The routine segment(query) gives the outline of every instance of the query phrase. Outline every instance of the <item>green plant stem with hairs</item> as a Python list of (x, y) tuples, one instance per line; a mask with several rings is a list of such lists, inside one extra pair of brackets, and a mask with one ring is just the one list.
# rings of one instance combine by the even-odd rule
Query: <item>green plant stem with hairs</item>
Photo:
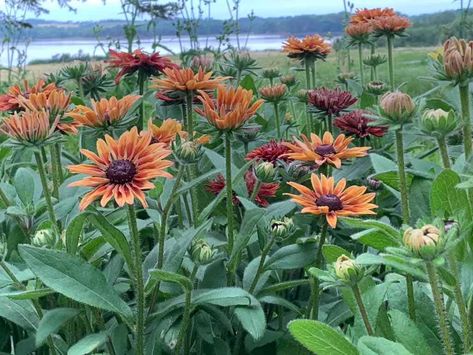
[[(186, 115), (186, 130), (188, 134), (188, 139), (192, 141), (194, 138), (194, 129), (193, 106), (193, 102), (194, 96), (193, 91), (186, 91), (186, 101), (185, 105)], [(199, 208), (198, 200), (197, 187), (193, 186), (190, 190), (191, 197), (193, 222), (195, 228), (198, 224), (198, 220)], [(196, 163), (188, 166), (188, 174), (189, 182), (196, 178), (196, 173), (197, 167)]]
[(138, 82), (139, 94), (141, 97), (141, 102), (139, 108), (139, 116), (137, 125), (139, 129), (143, 129), (147, 128), (145, 126), (146, 124), (144, 114), (145, 116), (145, 106), (144, 97), (143, 97), (145, 89), (146, 77), (143, 73), (138, 73)]
[(392, 91), (393, 91), (395, 86), (394, 81), (394, 74), (393, 53), (393, 43), (394, 37), (390, 35), (387, 36), (388, 57), (389, 80), (391, 92)]
[(363, 321), (368, 335), (373, 336), (374, 334), (373, 329), (369, 320), (367, 311), (362, 298), (360, 290), (358, 284), (355, 284), (351, 286), (353, 293)]
[(466, 161), (470, 158), (472, 154), (472, 127), (470, 113), (470, 111), (469, 82), (465, 83), (461, 83), (459, 86), (460, 99), (461, 105), (461, 109), (463, 129), (463, 136), (464, 150)]
[(137, 223), (136, 217), (136, 213), (134, 205), (128, 205), (128, 221), (131, 237), (131, 246), (134, 263), (134, 271), (136, 299), (136, 318), (135, 341), (135, 353), (138, 355), (144, 355), (144, 341), (145, 319), (145, 297), (143, 276), (142, 263), (142, 256), (141, 245)]
[(315, 89), (316, 85), (316, 61), (314, 60), (312, 60), (310, 64), (311, 64), (310, 70), (311, 72), (311, 80), (312, 78), (311, 84)]
[[(180, 351), (185, 342), (185, 349), (184, 354), (187, 355), (190, 353), (190, 350), (186, 340), (187, 331), (191, 322), (192, 302), (191, 304), (192, 298), (192, 288), (189, 289), (185, 288), (185, 300), (183, 318), (181, 322), (181, 327), (178, 335), (178, 339), (175, 350), (178, 355)], [(190, 276), (191, 284), (195, 283), (194, 282), (195, 276), (198, 270), (198, 265), (194, 265), (192, 272)]]
[(360, 77), (360, 81), (362, 88), (364, 84), (364, 80), (363, 63), (363, 52), (362, 43), (359, 43), (358, 46), (359, 65)]
[(51, 167), (51, 173), (53, 185), (52, 194), (57, 200), (59, 193), (59, 187), (60, 183), (59, 182), (58, 169), (60, 169), (60, 167), (57, 162), (56, 158), (55, 145), (50, 145), (50, 149)]
[(438, 321), (440, 330), (440, 334), (445, 354), (450, 355), (454, 355), (455, 352), (448, 321), (442, 293), (437, 271), (432, 261), (425, 261), (428, 276), (432, 291), (435, 308), (438, 317)]
[[(304, 60), (305, 67), (306, 83), (306, 89), (309, 90), (311, 89), (310, 68), (310, 60), (306, 58)], [(311, 113), (309, 113), (306, 109), (306, 128), (305, 126), (306, 131), (306, 135), (309, 136), (312, 131), (312, 120)]]
[(275, 118), (277, 137), (279, 141), (282, 137), (281, 133), (280, 120), (279, 107), (278, 102), (274, 102), (274, 110)]
[[(410, 221), (410, 214), (407, 182), (405, 168), (404, 150), (402, 126), (395, 131), (396, 149), (398, 170), (399, 184), (401, 199), (401, 210), (403, 223), (408, 225)], [(412, 320), (416, 320), (415, 303), (413, 284), (413, 279), (412, 275), (406, 274), (406, 283), (409, 315)]]
[[(376, 66), (371, 66), (370, 79), (372, 81), (377, 80), (376, 70)], [(373, 44), (370, 45), (371, 51), (371, 56), (374, 56), (375, 54), (375, 45)]]
[[(320, 294), (320, 283), (319, 278), (311, 277), (311, 299), (309, 303), (308, 312), (308, 318), (311, 319), (317, 320), (319, 311)], [(323, 264), (323, 247), (327, 238), (328, 232), (328, 223), (324, 220), (320, 236), (320, 238), (315, 260), (314, 267), (321, 268)]]
[(227, 230), (227, 243), (228, 255), (232, 255), (234, 243), (234, 233), (233, 200), (232, 175), (232, 160), (231, 137), (231, 132), (225, 132), (225, 158), (226, 174), (225, 178), (226, 194)]
[(251, 285), (250, 284), (249, 293), (253, 293), (262, 274), (264, 270), (264, 264), (266, 260), (266, 258), (272, 247), (275, 241), (274, 235), (270, 235), (269, 238), (271, 238), (267, 242), (261, 253), (260, 259), (257, 271)]
[(450, 251), (447, 255), (447, 258), (450, 270), (453, 275), (455, 279), (454, 292), (455, 301), (457, 305), (459, 313), (462, 326), (463, 344), (463, 348), (466, 354), (469, 350), (471, 345), (471, 340), (473, 336), (467, 309), (465, 301), (463, 296), (461, 284), (461, 277), (459, 272), (459, 268), (456, 256), (454, 251)]
[(54, 157), (55, 163), (57, 167), (57, 171), (59, 182), (59, 186), (64, 180), (64, 175), (61, 163), (61, 151), (62, 151), (60, 143), (55, 143), (54, 148)]
[(439, 149), (443, 165), (445, 169), (447, 169), (451, 168), (451, 165), (448, 153), (448, 150), (445, 137), (443, 136), (437, 138), (437, 142)]
[(43, 189), (43, 193), (45, 198), (47, 210), (50, 221), (55, 228), (57, 228), (58, 232), (60, 233), (58, 222), (55, 214), (51, 196), (49, 189), (46, 173), (44, 168), (45, 164), (41, 154), (45, 154), (44, 147), (41, 147), (41, 152), (34, 151), (34, 154), (38, 171)]
[(251, 201), (254, 202), (261, 188), (262, 184), (261, 180), (259, 180), (256, 176), (256, 181), (252, 192), (250, 198)]

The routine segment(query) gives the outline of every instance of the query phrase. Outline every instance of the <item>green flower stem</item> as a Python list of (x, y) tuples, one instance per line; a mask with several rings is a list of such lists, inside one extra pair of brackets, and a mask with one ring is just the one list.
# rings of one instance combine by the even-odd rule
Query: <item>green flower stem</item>
[(438, 145), (442, 160), (444, 168), (447, 169), (451, 168), (451, 165), (450, 160), (448, 155), (448, 151), (446, 142), (445, 137), (441, 136), (443, 137), (438, 137), (437, 140)]
[(400, 129), (396, 130), (395, 134), (396, 142), (396, 148), (398, 169), (399, 185), (400, 189), (401, 199), (402, 219), (405, 224), (409, 224), (410, 218), (410, 214), (408, 196), (408, 192), (406, 175), (405, 168), (404, 152), (403, 139), (402, 126)]
[[(373, 81), (377, 79), (376, 72), (376, 68), (375, 66), (371, 66), (371, 73), (370, 80)], [(371, 56), (374, 56), (375, 54), (375, 45), (373, 44), (370, 45), (371, 49)]]
[(360, 77), (360, 81), (362, 88), (364, 84), (363, 61), (363, 52), (362, 43), (359, 43), (358, 46), (359, 65)]
[(281, 140), (282, 136), (281, 133), (280, 120), (279, 107), (277, 102), (274, 102), (274, 111), (275, 115), (276, 127), (277, 136), (278, 140)]
[(440, 283), (438, 277), (437, 271), (435, 267), (431, 261), (426, 261), (426, 267), (428, 276), (432, 291), (436, 312), (438, 317), (438, 321), (440, 330), (440, 335), (442, 340), (442, 344), (444, 348), (444, 352), (448, 355), (454, 355), (455, 353), (448, 322), (447, 315), (441, 290)]
[(459, 87), (461, 106), (463, 125), (463, 133), (464, 149), (465, 157), (468, 161), (472, 154), (472, 127), (470, 113), (469, 83), (461, 83)]
[(269, 240), (266, 244), (261, 253), (260, 259), (257, 271), (251, 285), (249, 289), (249, 293), (253, 293), (262, 274), (264, 270), (264, 265), (266, 258), (272, 247), (275, 241), (275, 238), (271, 235)]
[(64, 175), (61, 163), (61, 147), (60, 143), (55, 143), (54, 148), (54, 157), (55, 163), (57, 167), (57, 171), (59, 182), (59, 186), (64, 180)]
[[(197, 186), (192, 186), (190, 190), (192, 209), (192, 218), (194, 227), (197, 227), (199, 222), (198, 220), (199, 210), (198, 197), (197, 190)], [(196, 178), (197, 176), (196, 177), (197, 164), (192, 164), (187, 166), (188, 177), (190, 182)]]
[[(319, 279), (315, 278), (312, 278), (311, 287), (312, 292), (311, 301), (309, 304), (309, 318), (316, 320), (318, 319), (319, 307), (320, 297), (319, 293), (320, 283)], [(324, 222), (322, 227), (320, 239), (316, 256), (315, 260), (314, 267), (319, 268), (323, 265), (323, 255), (322, 251), (327, 237), (328, 231), (328, 226), (327, 222)]]
[(144, 314), (145, 306), (145, 298), (142, 265), (142, 256), (140, 239), (139, 234), (136, 217), (136, 213), (134, 205), (128, 205), (128, 222), (132, 241), (131, 246), (134, 259), (135, 279), (135, 287), (137, 307), (136, 324), (135, 353), (138, 355), (144, 355), (144, 334), (145, 312)]
[[(27, 289), (18, 279), (3, 260), (0, 259), (0, 267), (4, 270), (7, 275), (12, 281), (14, 283), (15, 287), (21, 290), (25, 290)], [(36, 313), (40, 319), (43, 317), (43, 312), (41, 307), (37, 299), (32, 299), (31, 301)], [(50, 348), (50, 353), (51, 355), (55, 355), (57, 354), (53, 339), (50, 335), (47, 338), (48, 347)]]
[(316, 62), (317, 61), (313, 60), (311, 62), (311, 70), (312, 86), (315, 87), (316, 87)]
[(58, 168), (57, 163), (55, 157), (55, 150), (54, 145), (50, 145), (51, 168), (51, 173), (53, 185), (52, 193), (53, 197), (58, 198), (59, 192), (59, 183)]
[(407, 291), (408, 307), (408, 311), (410, 319), (414, 321), (416, 320), (416, 312), (415, 303), (414, 288), (413, 279), (412, 275), (408, 274), (406, 274), (406, 287)]
[[(175, 354), (179, 354), (186, 337), (186, 333), (189, 326), (189, 324), (191, 320), (191, 311), (192, 306), (191, 302), (192, 298), (192, 290), (187, 290), (186, 288), (185, 293), (185, 301), (183, 318), (181, 322), (182, 326), (179, 332), (178, 339), (175, 350)], [(185, 355), (189, 355), (189, 352), (185, 352)]]
[(369, 320), (366, 308), (363, 302), (360, 290), (358, 284), (354, 284), (352, 287), (352, 290), (357, 304), (364, 323), (367, 333), (370, 337), (374, 335), (373, 329)]
[(231, 132), (225, 132), (225, 151), (226, 173), (225, 179), (226, 185), (226, 191), (227, 195), (226, 198), (227, 220), (227, 226), (228, 232), (227, 243), (228, 255), (232, 255), (233, 248), (234, 244), (234, 231), (233, 200), (232, 177), (232, 162), (231, 137)]
[(254, 202), (261, 188), (262, 182), (257, 178), (256, 177), (256, 182), (255, 184), (252, 192), (250, 198), (251, 201)]
[[(304, 61), (305, 66), (306, 82), (306, 89), (309, 90), (311, 89), (310, 70), (310, 61), (306, 58)], [(310, 113), (306, 110), (306, 128), (305, 126), (306, 131), (306, 135), (309, 136), (312, 131), (312, 118)]]
[(139, 108), (139, 116), (137, 125), (140, 130), (145, 128), (146, 123), (144, 118), (145, 112), (145, 104), (143, 96), (144, 95), (146, 78), (143, 74), (139, 73), (138, 76), (138, 80), (139, 94), (141, 97), (141, 102)]
[(60, 232), (57, 219), (56, 218), (54, 210), (50, 191), (49, 190), (47, 178), (46, 173), (44, 167), (44, 162), (42, 156), (44, 152), (43, 146), (41, 149), (41, 153), (35, 151), (34, 154), (36, 161), (38, 172), (40, 176), (41, 182), (43, 188), (43, 192), (45, 199), (49, 218), (53, 226), (55, 226)]
[(189, 140), (193, 140), (193, 129), (194, 131), (193, 124), (193, 92), (191, 91), (187, 91), (186, 94), (186, 105), (185, 103), (186, 109), (186, 129), (188, 133), (188, 138)]
[(84, 99), (83, 98), (85, 97), (82, 83), (82, 78), (79, 78), (77, 81), (78, 91), (80, 98)]
[(460, 319), (462, 324), (463, 340), (463, 348), (465, 353), (469, 351), (471, 344), (471, 340), (473, 337), (473, 335), (468, 315), (466, 304), (463, 295), (461, 285), (461, 279), (458, 265), (455, 254), (452, 250), (447, 256), (448, 263), (450, 267), (450, 270), (454, 276), (455, 280), (454, 293), (456, 303), (459, 311)]
[(390, 35), (387, 36), (388, 56), (388, 63), (389, 73), (390, 87), (391, 91), (393, 91), (395, 86), (394, 81), (394, 74), (393, 55), (393, 43), (394, 37)]

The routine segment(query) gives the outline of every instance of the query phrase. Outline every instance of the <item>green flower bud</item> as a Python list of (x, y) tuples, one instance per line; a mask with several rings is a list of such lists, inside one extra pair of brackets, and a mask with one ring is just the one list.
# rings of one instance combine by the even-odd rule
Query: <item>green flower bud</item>
[(257, 137), (261, 128), (261, 126), (248, 124), (242, 127), (237, 131), (236, 130), (235, 134), (242, 142), (247, 143), (254, 141)]
[(345, 282), (352, 283), (356, 283), (362, 279), (363, 273), (361, 269), (355, 262), (355, 261), (345, 255), (341, 255), (337, 260), (334, 265), (335, 273), (338, 279)]
[(387, 92), (387, 87), (385, 83), (381, 81), (372, 81), (367, 84), (367, 92), (373, 95), (380, 96), (378, 95), (382, 95)]
[(280, 77), (280, 79), (281, 83), (286, 85), (287, 87), (291, 87), (295, 85), (296, 85), (297, 81), (296, 82), (296, 77), (293, 75), (287, 75)]
[(428, 224), (420, 228), (415, 229), (413, 228), (409, 228), (404, 232), (403, 241), (405, 246), (416, 256), (426, 260), (430, 260), (437, 256), (442, 246), (441, 233), (439, 229), (436, 226)]
[(397, 91), (393, 92), (389, 92), (383, 95), (380, 102), (380, 106), (383, 112), (384, 116), (393, 122), (400, 124), (409, 122), (412, 118), (415, 112), (416, 107), (414, 102), (411, 97), (407, 94)]
[(308, 101), (308, 90), (302, 89), (297, 91), (296, 96), (300, 102), (305, 103), (309, 102)]
[(215, 249), (204, 240), (199, 238), (198, 240), (194, 241), (191, 248), (191, 256), (193, 261), (197, 264), (204, 265), (210, 263), (213, 259), (217, 252), (217, 250)]
[(203, 153), (202, 149), (200, 144), (194, 141), (183, 141), (177, 142), (177, 140), (174, 144), (174, 151), (177, 158), (181, 163), (187, 164), (191, 164), (196, 162), (199, 160)]
[(267, 79), (274, 79), (280, 76), (280, 72), (279, 69), (275, 68), (267, 68), (262, 71), (262, 76)]
[(275, 238), (282, 240), (287, 238), (293, 235), (296, 229), (293, 222), (292, 218), (286, 217), (285, 217), (281, 220), (272, 220), (270, 225), (271, 233)]
[(52, 230), (48, 229), (41, 229), (43, 230), (38, 230), (33, 237), (30, 243), (34, 246), (43, 248), (53, 248), (55, 245), (57, 240), (55, 234)]
[(266, 183), (274, 182), (276, 174), (276, 169), (273, 164), (273, 163), (269, 162), (262, 162), (255, 166), (255, 175), (261, 182)]
[(355, 73), (351, 72), (342, 72), (338, 74), (336, 81), (341, 84), (347, 84), (348, 82), (348, 80), (355, 80), (357, 76), (356, 75)]
[(453, 132), (457, 128), (458, 122), (455, 113), (451, 110), (447, 112), (441, 109), (429, 109), (424, 112), (420, 120), (420, 127), (423, 132), (427, 134), (431, 135), (435, 137), (444, 137)]
[(385, 63), (386, 63), (387, 59), (386, 56), (378, 54), (374, 54), (367, 58), (363, 59), (363, 63), (367, 66), (374, 67), (376, 67)]

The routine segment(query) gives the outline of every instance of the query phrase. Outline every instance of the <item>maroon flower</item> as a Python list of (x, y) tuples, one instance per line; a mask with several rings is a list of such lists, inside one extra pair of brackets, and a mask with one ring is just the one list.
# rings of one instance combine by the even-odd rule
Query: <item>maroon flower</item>
[(289, 148), (282, 143), (284, 142), (279, 142), (272, 140), (267, 143), (253, 150), (246, 155), (246, 160), (251, 160), (255, 159), (259, 161), (269, 162), (273, 163), (274, 166), (278, 161), (282, 161), (286, 162), (292, 159), (288, 157), (283, 155), (289, 152)]
[[(255, 199), (256, 204), (262, 207), (265, 207), (269, 205), (267, 198), (274, 197), (279, 187), (279, 183), (262, 183)], [(207, 185), (207, 190), (212, 193), (216, 195), (220, 193), (225, 187), (225, 179), (222, 175), (218, 175), (214, 180), (210, 181)], [(245, 181), (247, 189), (249, 196), (252, 193), (256, 183), (256, 178), (252, 171), (247, 171), (245, 175)], [(233, 195), (233, 205), (239, 205), (240, 203), (237, 196)]]
[(375, 121), (370, 118), (366, 117), (366, 113), (360, 110), (357, 110), (341, 116), (334, 120), (334, 125), (347, 134), (354, 135), (360, 138), (363, 138), (371, 136), (380, 137), (384, 136), (387, 130), (387, 127), (379, 126), (372, 126), (369, 124)]
[(123, 76), (132, 74), (139, 70), (140, 75), (143, 75), (147, 77), (161, 73), (166, 68), (174, 68), (179, 67), (168, 58), (161, 56), (158, 52), (150, 54), (148, 54), (138, 49), (132, 53), (122, 52), (111, 50), (109, 52), (110, 59), (108, 61), (111, 67), (121, 69), (115, 78), (115, 82), (118, 83)]
[(308, 93), (308, 101), (309, 105), (314, 107), (316, 111), (322, 112), (329, 115), (338, 115), (342, 111), (354, 104), (358, 100), (350, 92), (342, 90), (338, 88), (334, 89), (322, 88), (311, 90)]

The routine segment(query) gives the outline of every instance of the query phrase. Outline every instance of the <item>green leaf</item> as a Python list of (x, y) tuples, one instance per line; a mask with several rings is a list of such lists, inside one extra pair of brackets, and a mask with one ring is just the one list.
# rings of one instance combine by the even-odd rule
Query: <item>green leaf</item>
[(22, 328), (26, 330), (36, 330), (38, 325), (39, 319), (35, 310), (31, 302), (26, 300), (12, 300), (6, 297), (0, 297), (0, 317), (4, 318), (16, 324)]
[(279, 249), (266, 260), (265, 265), (265, 270), (281, 270), (294, 269), (304, 267), (312, 263), (315, 259), (315, 243), (308, 243), (300, 245), (298, 244), (288, 245), (283, 247)]
[(387, 235), (378, 229), (373, 228), (349, 235), (352, 239), (360, 243), (371, 247), (377, 250), (382, 251), (387, 247), (395, 247), (400, 246), (399, 240)]
[(46, 312), (41, 320), (40, 320), (36, 334), (36, 346), (38, 347), (42, 345), (49, 335), (56, 333), (67, 321), (74, 317), (79, 313), (79, 309), (65, 308), (57, 308)]
[(13, 288), (0, 289), (0, 297), (7, 297), (18, 300), (37, 299), (44, 296), (54, 293), (54, 291), (50, 289), (46, 288), (27, 290), (18, 290)]
[(240, 81), (239, 86), (248, 90), (252, 90), (255, 95), (257, 93), (257, 89), (253, 78), (252, 76), (248, 74)]
[(164, 281), (176, 283), (182, 286), (183, 289), (188, 291), (192, 290), (192, 283), (190, 279), (182, 275), (173, 272), (163, 271), (165, 270), (160, 270), (154, 269), (156, 270), (151, 270), (149, 273), (151, 277), (157, 279), (161, 281)]
[(381, 221), (369, 219), (362, 219), (347, 217), (341, 217), (340, 220), (343, 224), (349, 227), (360, 229), (368, 229), (373, 228), (378, 229), (400, 243), (400, 235), (397, 229), (396, 229), (390, 225), (385, 223)]
[(107, 310), (121, 314), (130, 319), (134, 315), (129, 307), (120, 297), (113, 287), (108, 284), (102, 272), (97, 269), (80, 258), (63, 252), (39, 248), (27, 245), (20, 245), (19, 248), (20, 255), (31, 270), (44, 284), (57, 292), (78, 302), (84, 303), (94, 307)]
[(84, 224), (87, 219), (88, 214), (87, 212), (78, 215), (72, 219), (66, 229), (65, 234), (65, 238), (66, 250), (68, 253), (73, 255), (77, 253), (78, 248), (79, 244), (80, 236), (82, 232)]
[(377, 174), (387, 172), (393, 171), (397, 171), (397, 164), (393, 161), (387, 158), (377, 154), (373, 153), (369, 154), (370, 160), (371, 158), (372, 165)]
[(421, 331), (417, 327), (415, 323), (404, 313), (398, 310), (391, 310), (388, 312), (391, 322), (392, 327), (397, 341), (405, 346), (407, 350), (408, 350), (414, 354), (428, 354), (432, 352), (424, 337)]
[(93, 334), (88, 335), (80, 340), (68, 349), (67, 355), (85, 355), (90, 353), (98, 347), (106, 342), (107, 338), (107, 334), (104, 332)]
[(384, 338), (368, 336), (363, 336), (358, 342), (357, 346), (359, 351), (361, 355), (414, 355), (410, 352), (401, 344), (393, 342)]
[(461, 181), (460, 177), (455, 171), (448, 169), (444, 169), (433, 182), (431, 193), (431, 203), (432, 215), (445, 218), (462, 215), (466, 210), (468, 219), (471, 219), (472, 214), (471, 211), (471, 207), (468, 202), (467, 192), (456, 187)]
[(14, 185), (19, 198), (24, 205), (27, 206), (33, 203), (35, 194), (35, 179), (31, 170), (29, 169), (20, 167), (17, 171), (14, 178)]
[(238, 306), (234, 308), (234, 313), (239, 320), (242, 326), (251, 336), (255, 340), (260, 339), (264, 334), (266, 327), (266, 322), (265, 315), (261, 306), (259, 304), (256, 306), (244, 307)]
[(336, 245), (323, 245), (322, 252), (325, 259), (328, 264), (333, 263), (342, 255), (350, 256), (352, 254), (351, 253), (343, 248)]
[(340, 333), (326, 324), (318, 321), (301, 319), (292, 321), (288, 325), (288, 329), (294, 338), (310, 351), (317, 354), (344, 355), (358, 355), (359, 353), (353, 344), (352, 344)]

